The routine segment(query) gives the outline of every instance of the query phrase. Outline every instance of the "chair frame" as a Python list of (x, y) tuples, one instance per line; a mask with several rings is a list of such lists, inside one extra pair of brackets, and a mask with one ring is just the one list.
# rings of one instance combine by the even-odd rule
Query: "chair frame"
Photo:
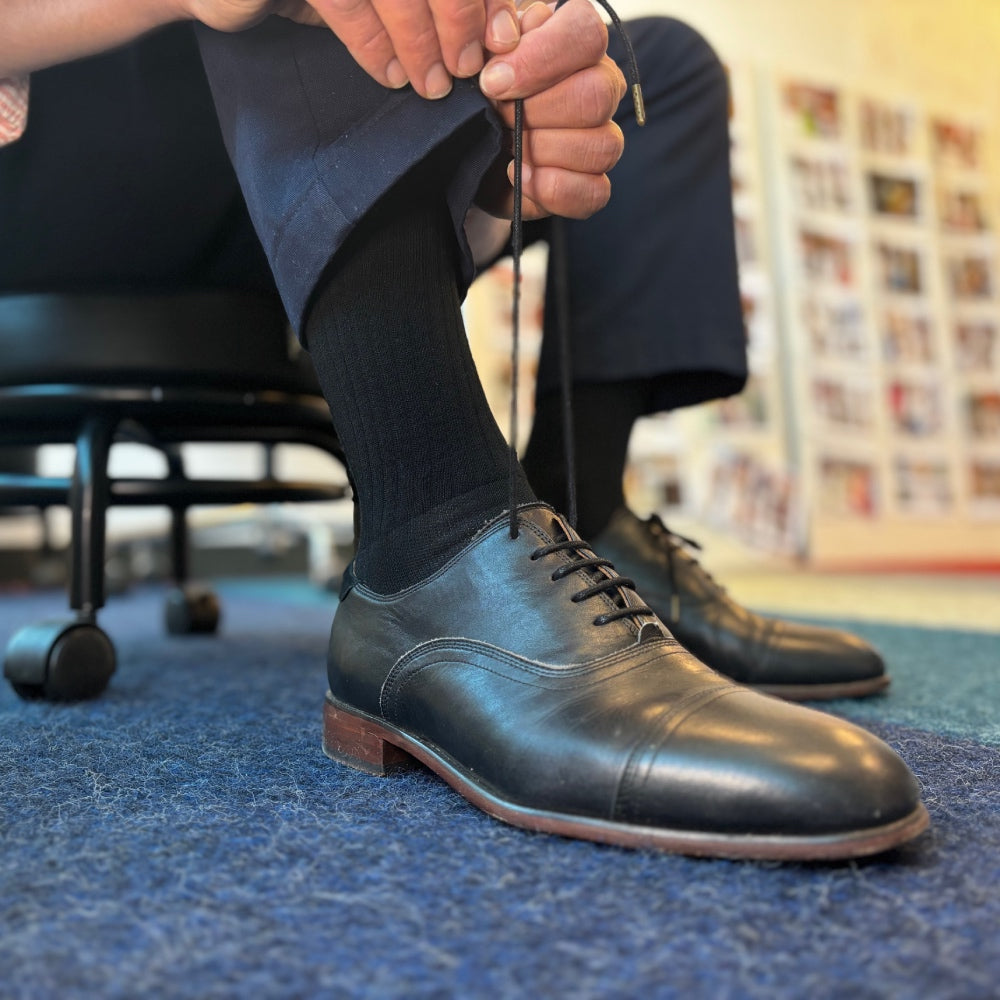
[[(8, 648), (4, 673), (21, 696), (72, 699), (100, 694), (114, 669), (113, 645), (96, 624), (96, 615), (105, 602), (106, 517), (111, 506), (166, 506), (170, 512), (170, 563), (173, 580), (180, 589), (187, 583), (189, 564), (188, 508), (198, 505), (338, 500), (348, 495), (348, 488), (338, 483), (276, 479), (271, 454), (278, 443), (311, 445), (347, 465), (322, 396), (268, 390), (247, 392), (223, 389), (54, 383), (0, 388), (0, 447), (67, 443), (75, 446), (74, 469), (70, 478), (0, 472), (0, 507), (70, 507), (72, 524), (68, 597), (75, 619), (22, 630)], [(185, 473), (180, 444), (201, 442), (251, 442), (266, 446), (265, 474), (257, 480), (192, 480)], [(139, 442), (160, 450), (167, 460), (167, 475), (162, 478), (112, 478), (107, 469), (112, 444), (121, 441)], [(61, 673), (72, 675), (66, 683), (52, 681), (54, 657), (64, 648), (71, 628), (73, 640), (83, 651), (76, 656), (63, 652)], [(110, 649), (111, 663), (88, 680), (80, 658), (105, 659), (104, 644)], [(212, 631), (219, 614), (213, 596), (208, 627), (170, 628), (174, 631)]]

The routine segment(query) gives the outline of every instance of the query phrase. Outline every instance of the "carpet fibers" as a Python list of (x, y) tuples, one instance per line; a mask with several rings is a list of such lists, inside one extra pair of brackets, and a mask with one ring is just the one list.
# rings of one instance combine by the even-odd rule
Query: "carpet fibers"
[[(912, 845), (873, 860), (835, 865), (788, 865), (695, 860), (529, 834), (490, 820), (425, 771), (377, 780), (329, 762), (319, 750), (324, 652), (334, 601), (302, 585), (283, 581), (222, 586), (225, 615), (220, 637), (167, 639), (160, 626), (162, 591), (143, 588), (113, 600), (101, 618), (119, 650), (119, 670), (103, 699), (71, 706), (21, 702), (5, 684), (0, 691), (0, 997), (122, 997), (709, 997), (985, 998), (998, 996), (1000, 978), (1000, 636), (854, 623), (886, 653), (895, 682), (885, 698), (829, 706), (877, 732), (900, 751), (921, 780), (934, 826)], [(55, 594), (5, 595), (0, 602), (0, 643), (22, 624), (61, 612), (63, 597)]]

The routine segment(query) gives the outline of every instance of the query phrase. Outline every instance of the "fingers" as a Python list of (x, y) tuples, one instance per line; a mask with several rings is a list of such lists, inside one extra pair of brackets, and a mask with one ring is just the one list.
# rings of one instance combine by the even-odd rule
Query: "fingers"
[(531, 169), (554, 167), (581, 173), (594, 174), (607, 173), (617, 164), (624, 150), (624, 135), (616, 123), (608, 122), (600, 128), (588, 129), (551, 129), (527, 131), (524, 136), (523, 157), (525, 165)]
[[(524, 99), (524, 120), (526, 128), (595, 127), (603, 124), (611, 118), (627, 90), (626, 80), (618, 67), (609, 57), (605, 57), (596, 65), (580, 71), (540, 93)], [(500, 102), (495, 106), (505, 126), (512, 129), (514, 120), (514, 102)]]
[(390, 64), (394, 71), (397, 66), (405, 79), (411, 83), (415, 91), (425, 97), (435, 99), (445, 96), (452, 88), (451, 72), (445, 63), (436, 25), (434, 6), (443, 12), (445, 5), (453, 9), (456, 18), (448, 36), (450, 44), (455, 45), (455, 39), (468, 34), (473, 41), (481, 39), (484, 28), (481, 18), (476, 22), (475, 13), (482, 14), (482, 0), (403, 0), (372, 0), (372, 4), (382, 23), (393, 49), (394, 59)]
[(396, 58), (392, 42), (375, 8), (369, 0), (310, 0), (327, 25), (347, 48), (357, 63), (371, 76), (383, 86), (397, 89), (408, 83), (405, 71)]
[(312, 5), (304, 0), (279, 0), (273, 11), (276, 15), (284, 17), (295, 22), (312, 26), (322, 26), (324, 22), (319, 14)]
[[(550, 129), (525, 132), (523, 173), (524, 213), (527, 218), (537, 217), (541, 214), (553, 214), (578, 219), (587, 218), (606, 204), (610, 195), (610, 183), (606, 175), (619, 160), (624, 149), (624, 137), (620, 128), (612, 121), (597, 129)], [(510, 163), (507, 169), (508, 181), (514, 184), (514, 164)], [(512, 211), (513, 197), (511, 193), (510, 206)]]
[[(524, 220), (530, 220), (555, 215), (567, 218), (586, 219), (604, 207), (610, 198), (611, 190), (610, 179), (604, 174), (582, 174), (553, 167), (543, 167), (526, 172), (523, 188), (522, 213)], [(497, 213), (509, 218), (513, 213), (514, 198), (512, 189), (507, 194)]]
[[(506, 128), (514, 128), (514, 98), (524, 97), (524, 150), (522, 211), (527, 219), (553, 214), (582, 220), (605, 206), (610, 196), (608, 172), (620, 158), (625, 144), (620, 128), (610, 119), (627, 89), (621, 70), (606, 56), (607, 30), (588, 0), (571, 0), (556, 12), (539, 2), (522, 11), (520, 43), (513, 52), (492, 58), (480, 76), (480, 88), (491, 99)], [(481, 204), (503, 216), (513, 211), (513, 191), (494, 177), (483, 187)], [(507, 167), (507, 183), (513, 184), (513, 163)]]
[(487, 51), (493, 53), (506, 53), (515, 48), (520, 40), (522, 32), (516, 7), (514, 0), (486, 0), (486, 30), (484, 44)]
[(588, 0), (571, 0), (548, 17), (530, 7), (524, 16), (543, 21), (530, 29), (522, 22), (522, 39), (513, 52), (490, 59), (480, 77), (480, 87), (486, 96), (495, 100), (511, 100), (522, 97), (526, 98), (546, 90), (580, 70), (598, 63), (605, 54), (607, 45), (607, 28)]
[(484, 44), (492, 52), (508, 52), (517, 45), (520, 35), (514, 0), (311, 0), (312, 5), (348, 49), (360, 66), (382, 85), (396, 89), (410, 83), (419, 95), (433, 99), (443, 97), (452, 90), (452, 77), (471, 78), (482, 69), (484, 62)]

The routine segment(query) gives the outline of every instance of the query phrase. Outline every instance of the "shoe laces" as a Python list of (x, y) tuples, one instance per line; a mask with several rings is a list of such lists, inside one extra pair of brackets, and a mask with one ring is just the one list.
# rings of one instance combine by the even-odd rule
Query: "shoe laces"
[[(686, 548), (698, 552), (702, 551), (702, 545), (695, 540), (671, 530), (655, 512), (646, 523), (657, 545), (666, 553), (670, 591), (671, 613), (671, 624), (680, 621), (680, 590), (677, 583), (676, 566), (676, 555)], [(689, 553), (685, 553), (687, 562), (702, 580), (714, 597), (723, 595), (727, 592), (701, 564), (698, 559)]]
[[(514, 104), (513, 154), (514, 174), (514, 203), (511, 236), (513, 284), (512, 299), (511, 390), (509, 434), (509, 532), (512, 540), (518, 537), (516, 497), (518, 457), (517, 453), (520, 332), (521, 260), (523, 249), (523, 153), (524, 99), (517, 99)], [(568, 487), (568, 520), (573, 527), (577, 524), (574, 451), (568, 316), (568, 285), (564, 266), (558, 269), (557, 303), (564, 453)], [(619, 16), (607, 0), (596, 1), (606, 11), (622, 40), (627, 56), (626, 72), (638, 126), (645, 126), (646, 116), (636, 57), (631, 41)], [(560, 255), (560, 260), (565, 264), (565, 235), (558, 219), (553, 219), (553, 244), (549, 251)], [(556, 4), (557, 10), (566, 0), (560, 0)]]
[(569, 553), (572, 561), (561, 563), (551, 574), (551, 581), (556, 582), (580, 571), (590, 584), (571, 596), (572, 603), (580, 603), (601, 595), (606, 595), (612, 598), (617, 606), (596, 616), (593, 620), (594, 626), (602, 626), (612, 622), (628, 618), (654, 615), (653, 611), (643, 603), (630, 604), (625, 589), (635, 592), (636, 586), (632, 579), (618, 575), (610, 561), (594, 555), (588, 543), (581, 539), (568, 537), (536, 548), (529, 557), (535, 561), (557, 553)]

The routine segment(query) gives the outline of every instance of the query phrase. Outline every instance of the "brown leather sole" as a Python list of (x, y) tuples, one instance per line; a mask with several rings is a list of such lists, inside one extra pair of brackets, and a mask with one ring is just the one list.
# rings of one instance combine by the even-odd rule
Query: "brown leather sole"
[(871, 696), (884, 691), (892, 683), (888, 676), (882, 675), (877, 677), (857, 681), (823, 684), (785, 685), (748, 685), (758, 692), (772, 695), (791, 702), (822, 701), (844, 698), (855, 698)]
[(922, 804), (904, 819), (879, 827), (831, 835), (809, 837), (708, 834), (690, 831), (643, 827), (528, 808), (503, 800), (475, 784), (460, 768), (436, 752), (391, 725), (343, 705), (327, 694), (324, 709), (323, 751), (329, 758), (368, 773), (381, 776), (422, 763), (478, 808), (496, 818), (519, 828), (633, 848), (651, 848), (698, 857), (788, 861), (819, 861), (848, 859), (879, 853), (914, 839), (929, 826), (929, 815)]

